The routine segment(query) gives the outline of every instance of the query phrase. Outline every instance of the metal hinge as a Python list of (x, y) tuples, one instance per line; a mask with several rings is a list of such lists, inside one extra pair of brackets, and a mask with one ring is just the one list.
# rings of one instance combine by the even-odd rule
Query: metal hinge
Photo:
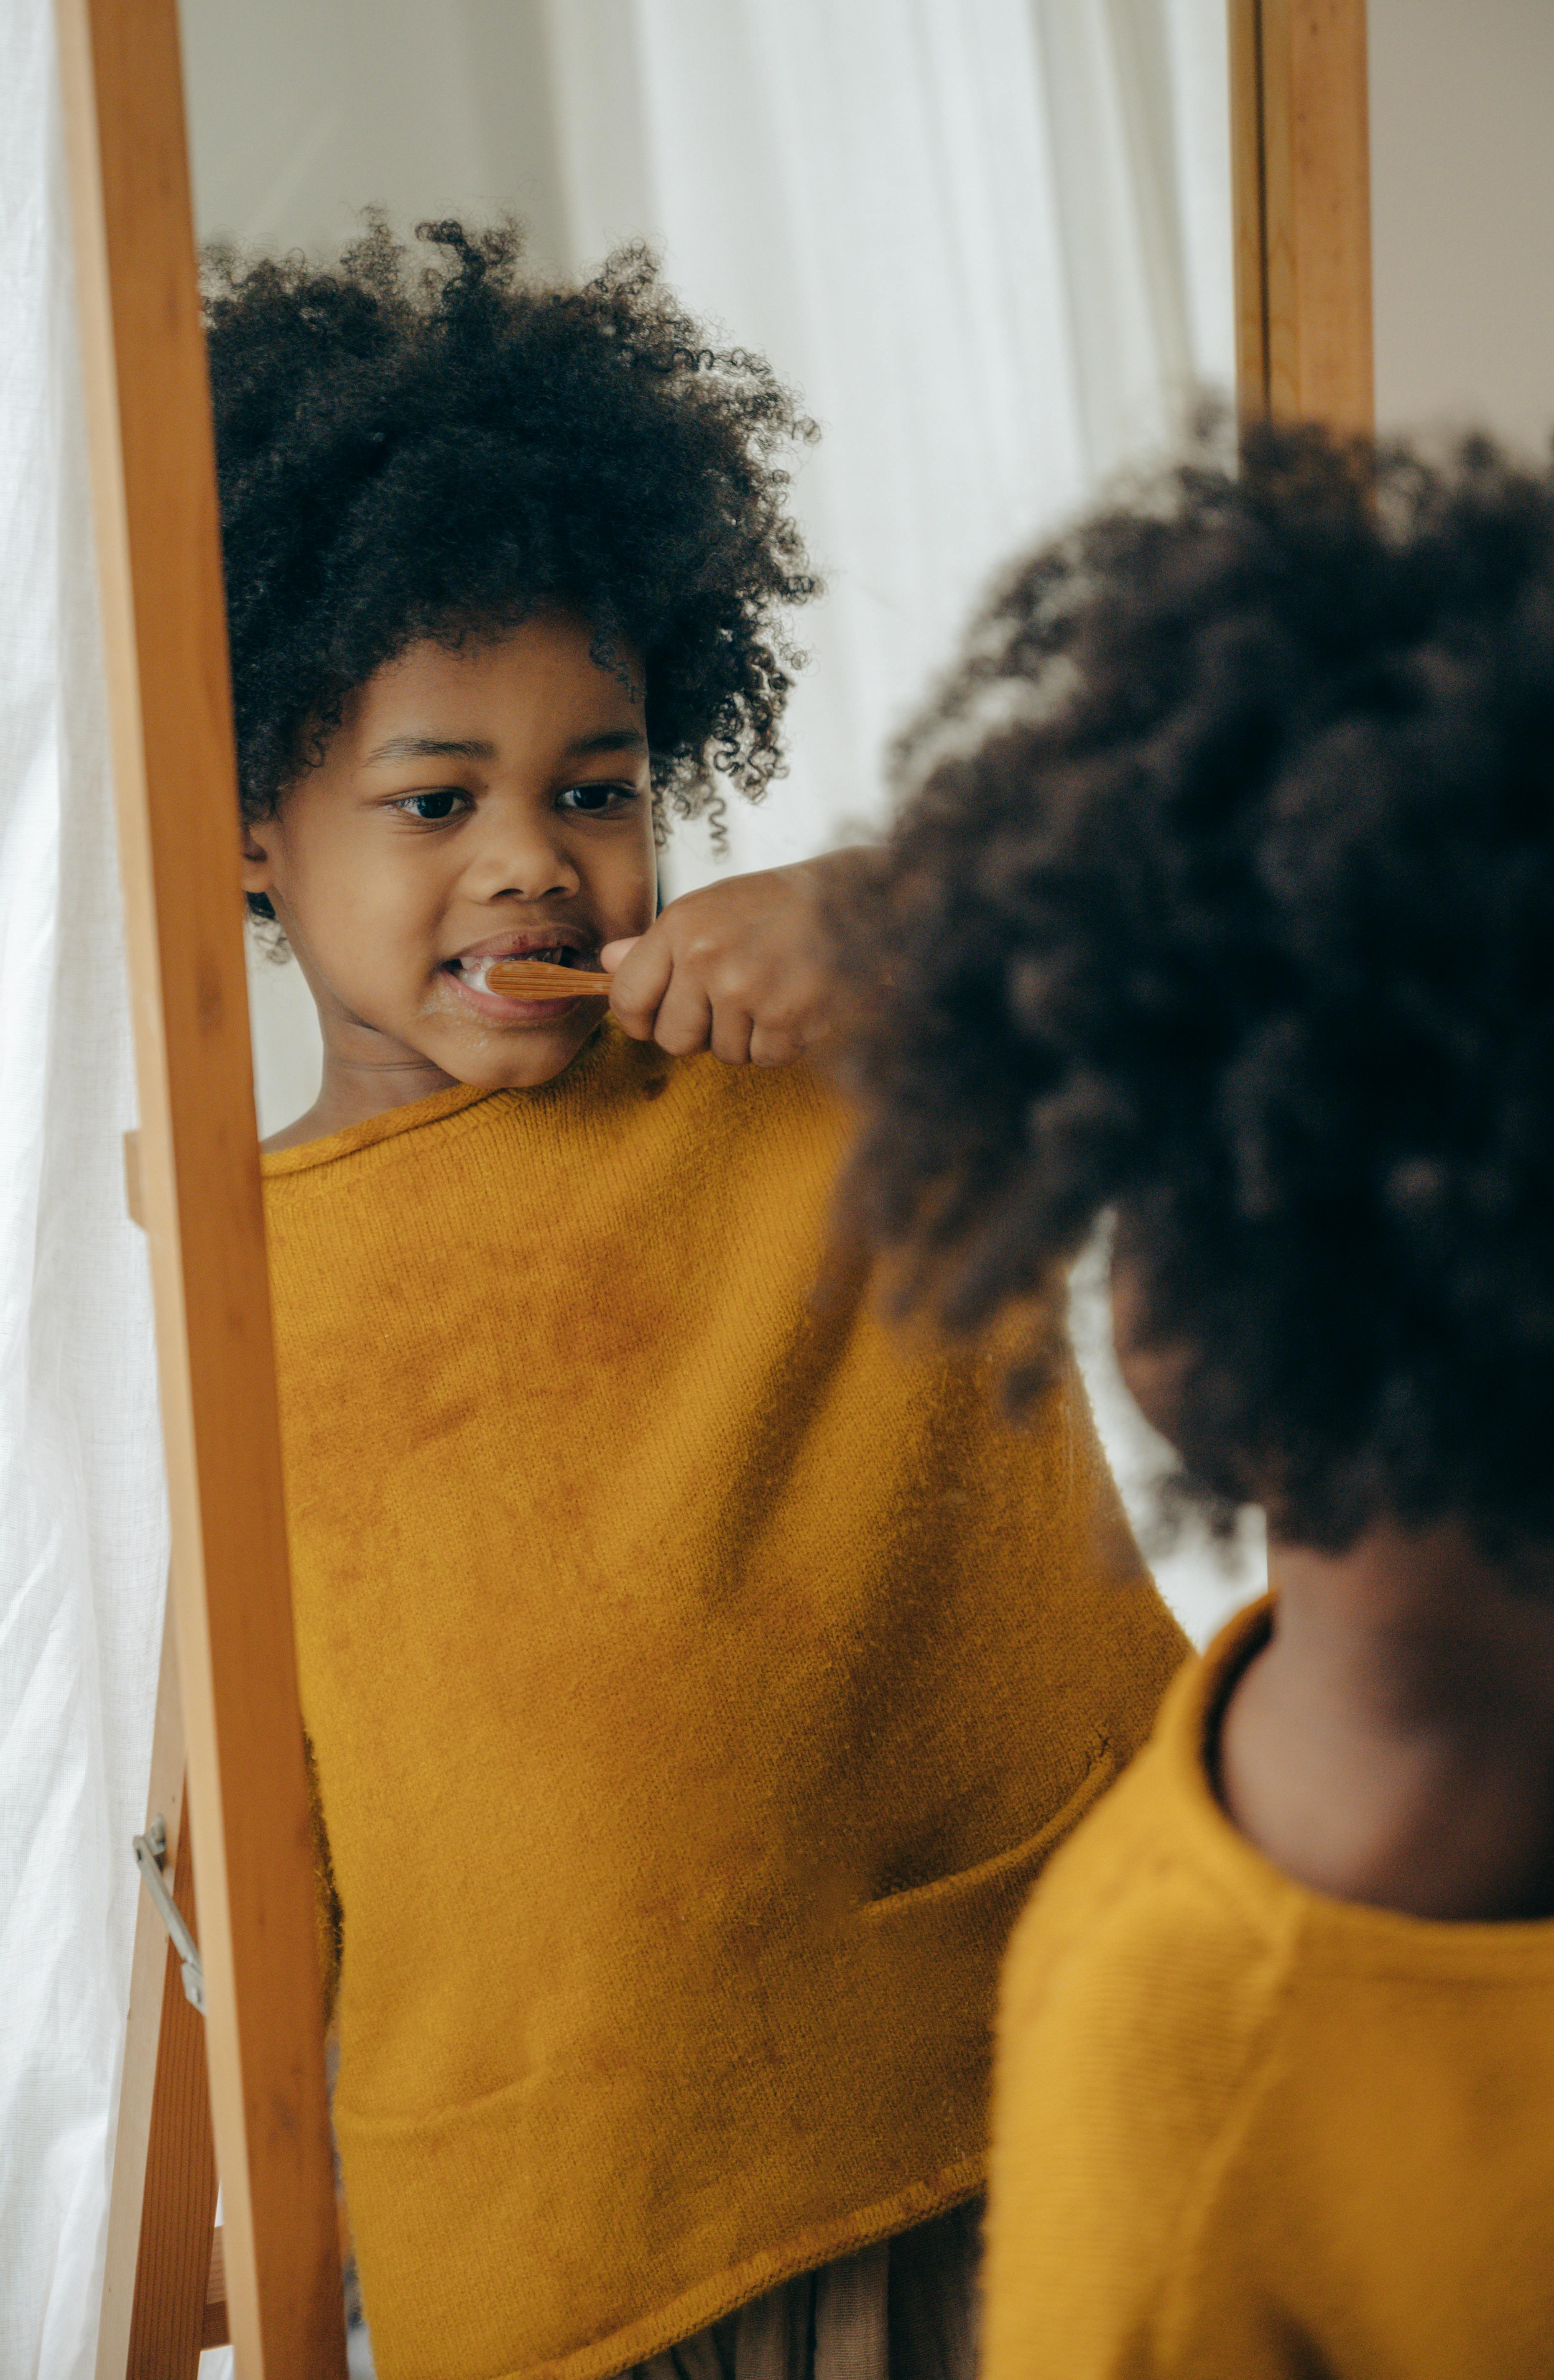
[(134, 1855), (142, 1880), (164, 1925), (180, 1960), (182, 1982), (186, 1998), (202, 2015), (205, 2009), (202, 1969), (198, 1947), (169, 1890), (164, 1872), (167, 1843), (165, 1823), (160, 1815), (153, 1818), (146, 1833), (133, 1838)]

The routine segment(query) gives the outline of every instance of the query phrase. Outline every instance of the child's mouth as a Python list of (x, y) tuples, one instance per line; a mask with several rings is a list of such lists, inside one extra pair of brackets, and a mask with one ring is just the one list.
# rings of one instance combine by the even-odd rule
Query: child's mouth
[(572, 998), (525, 999), (493, 991), (487, 982), (491, 969), (500, 963), (517, 959), (587, 970), (598, 966), (597, 953), (568, 941), (525, 941), (520, 944), (467, 953), (445, 962), (443, 971), (450, 977), (466, 1002), (487, 1018), (511, 1021), (558, 1021), (571, 1013), (576, 1003)]
[(491, 968), (500, 963), (516, 958), (561, 965), (575, 965), (581, 963), (582, 954), (568, 946), (557, 943), (527, 945), (519, 952), (507, 951), (463, 957), (448, 963), (451, 970), (455, 971), (464, 982), (481, 991), (489, 990), (487, 980)]

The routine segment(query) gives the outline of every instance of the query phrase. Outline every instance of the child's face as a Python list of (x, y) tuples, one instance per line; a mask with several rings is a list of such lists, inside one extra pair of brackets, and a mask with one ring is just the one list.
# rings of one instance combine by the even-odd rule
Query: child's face
[(643, 696), (591, 658), (587, 625), (553, 613), (459, 651), (418, 642), (354, 693), (322, 760), (284, 794), (277, 814), (249, 829), (245, 841), (245, 888), (267, 894), (318, 1003), (328, 1059), (356, 1070), (383, 1068), (389, 1105), (454, 1081), (492, 1088), (540, 1085), (565, 1068), (600, 1019), (601, 999), (522, 1002), (481, 989), (481, 961), (525, 953), (593, 968), (605, 942), (644, 932), (655, 915), (656, 867)]

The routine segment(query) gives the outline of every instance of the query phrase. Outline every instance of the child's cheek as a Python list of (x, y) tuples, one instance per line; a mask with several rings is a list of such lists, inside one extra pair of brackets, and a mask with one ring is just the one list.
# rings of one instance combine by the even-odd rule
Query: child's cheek
[(645, 933), (658, 912), (658, 856), (652, 832), (650, 807), (645, 804), (634, 835), (611, 852), (594, 855), (583, 870), (586, 890), (601, 927), (601, 942)]

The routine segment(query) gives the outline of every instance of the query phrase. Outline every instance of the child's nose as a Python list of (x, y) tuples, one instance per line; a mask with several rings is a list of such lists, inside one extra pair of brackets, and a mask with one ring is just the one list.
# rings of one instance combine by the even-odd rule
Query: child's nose
[(580, 889), (580, 873), (568, 853), (564, 839), (546, 814), (514, 812), (493, 815), (474, 859), (471, 891), (485, 901), (515, 896), (528, 901), (573, 895)]

